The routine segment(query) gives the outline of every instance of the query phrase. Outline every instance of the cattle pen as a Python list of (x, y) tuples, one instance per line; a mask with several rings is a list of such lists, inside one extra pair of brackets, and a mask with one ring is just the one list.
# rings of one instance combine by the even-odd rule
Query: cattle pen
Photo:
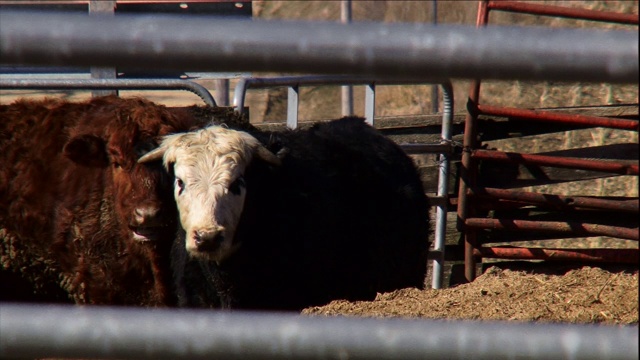
[[(638, 32), (498, 27), (479, 29), (461, 26), (390, 24), (350, 24), (231, 20), (210, 17), (188, 18), (165, 15), (150, 16), (136, 15), (91, 18), (77, 14), (2, 11), (0, 15), (0, 63), (10, 65), (133, 67), (141, 63), (158, 70), (291, 72), (333, 76), (348, 74), (387, 83), (447, 83), (451, 78), (602, 82), (617, 84), (637, 84), (639, 80)], [(104, 308), (1, 304), (0, 309), (0, 358), (54, 357), (77, 358), (190, 358), (253, 358), (257, 359), (308, 358), (370, 359), (379, 358), (421, 359), (429, 357), (467, 359), (527, 358), (616, 359), (638, 358), (638, 326), (611, 327), (546, 324), (490, 323), (393, 319), (311, 318), (288, 314), (234, 313), (186, 310)], [(515, 198), (498, 190), (488, 189), (489, 195), (513, 201), (543, 201), (548, 199)], [(469, 141), (465, 150), (470, 158), (492, 157)], [(637, 131), (638, 121), (624, 119), (624, 124)], [(637, 223), (630, 229), (626, 238), (637, 238)], [(634, 169), (631, 163), (624, 171), (637, 176), (637, 157)], [(474, 247), (467, 245), (467, 257), (474, 257)], [(597, 201), (578, 198), (584, 207)], [(477, 228), (489, 225), (470, 222), (466, 226)], [(466, 270), (470, 278), (475, 277), (475, 268)], [(453, 198), (440, 202), (453, 209), (455, 204), (448, 204)], [(637, 197), (624, 204), (638, 204)], [(627, 213), (637, 214), (637, 205)], [(632, 255), (637, 263), (637, 249)]]

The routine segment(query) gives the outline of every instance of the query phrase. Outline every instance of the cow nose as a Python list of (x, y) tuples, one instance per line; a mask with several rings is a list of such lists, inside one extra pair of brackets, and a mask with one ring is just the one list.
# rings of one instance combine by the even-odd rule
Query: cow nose
[(199, 230), (194, 232), (194, 236), (195, 244), (199, 252), (200, 251), (213, 251), (217, 250), (224, 239), (223, 232), (221, 229), (216, 229), (212, 230)]
[(160, 211), (160, 209), (156, 207), (139, 207), (134, 210), (134, 216), (138, 226), (152, 226), (158, 222)]

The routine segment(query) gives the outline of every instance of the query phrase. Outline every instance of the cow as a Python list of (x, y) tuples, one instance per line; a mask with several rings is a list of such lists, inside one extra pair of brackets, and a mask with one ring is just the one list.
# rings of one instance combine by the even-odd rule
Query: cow
[(125, 98), (107, 96), (79, 102), (51, 98), (34, 100), (21, 99), (0, 107), (0, 250), (2, 272), (3, 300), (25, 299), (86, 304), (169, 306), (175, 304), (169, 261), (169, 253), (177, 226), (176, 206), (171, 193), (172, 184), (160, 162), (137, 164), (137, 158), (156, 147), (158, 137), (201, 127), (208, 121), (198, 117), (188, 108), (169, 108), (141, 98)]
[(166, 169), (174, 178), (174, 194), (181, 224), (172, 254), (172, 262), (180, 306), (237, 309), (298, 311), (306, 307), (324, 304), (336, 299), (371, 300), (379, 293), (407, 287), (424, 287), (429, 241), (429, 202), (414, 164), (401, 148), (358, 117), (346, 117), (338, 120), (317, 123), (305, 130), (267, 131), (243, 131), (215, 125), (191, 132), (165, 136), (159, 147), (139, 159), (142, 163), (162, 158)]

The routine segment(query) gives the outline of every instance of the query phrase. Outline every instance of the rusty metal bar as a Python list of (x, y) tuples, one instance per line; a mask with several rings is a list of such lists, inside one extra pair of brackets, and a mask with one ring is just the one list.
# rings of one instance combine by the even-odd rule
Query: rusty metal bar
[(566, 261), (597, 262), (605, 262), (635, 264), (639, 262), (639, 249), (572, 249), (524, 248), (490, 247), (482, 247), (474, 250), (474, 255), (489, 258), (514, 259), (539, 260)]
[(575, 114), (564, 114), (547, 111), (531, 110), (512, 108), (483, 105), (477, 104), (476, 109), (480, 114), (512, 118), (515, 120), (520, 119), (553, 122), (568, 124), (590, 126), (594, 126), (626, 130), (638, 131), (640, 123), (636, 120), (628, 120), (603, 117), (587, 116)]
[[(473, 281), (476, 276), (476, 257), (474, 257), (473, 251), (476, 246), (476, 230), (468, 230), (464, 225), (466, 218), (470, 216), (474, 216), (473, 210), (468, 206), (468, 190), (474, 186), (477, 178), (477, 165), (469, 150), (477, 147), (477, 117), (473, 114), (467, 112), (465, 119), (465, 125), (463, 137), (463, 149), (459, 174), (460, 181), (459, 183), (457, 217), (457, 229), (464, 234), (464, 259), (465, 277), (467, 281)], [(477, 27), (483, 27), (488, 21), (489, 12), (486, 1), (479, 1), (478, 6)], [(480, 79), (472, 80), (469, 96), (469, 103), (478, 105), (480, 92)]]
[(572, 209), (579, 208), (596, 209), (617, 211), (637, 213), (640, 212), (640, 199), (635, 199), (613, 200), (589, 197), (579, 197), (537, 193), (507, 190), (492, 188), (473, 188), (472, 195), (480, 197), (488, 197), (537, 204), (548, 205), (561, 209)]
[(629, 228), (579, 222), (566, 222), (536, 221), (505, 219), (473, 218), (468, 218), (465, 222), (466, 227), (481, 229), (510, 230), (515, 231), (537, 231), (572, 234), (582, 236), (606, 236), (637, 241), (640, 238), (638, 228)]
[(530, 3), (511, 1), (489, 1), (487, 5), (490, 10), (495, 10), (530, 14), (568, 18), (582, 20), (586, 20), (634, 25), (639, 25), (638, 15), (618, 13), (576, 8), (571, 8), (548, 5), (542, 5)]
[(599, 171), (624, 175), (638, 175), (639, 167), (637, 163), (633, 164), (627, 164), (611, 161), (592, 160), (586, 159), (562, 157), (516, 153), (491, 150), (472, 150), (472, 158), (479, 160), (485, 160), (515, 163), (526, 165), (536, 165), (563, 168), (577, 169)]

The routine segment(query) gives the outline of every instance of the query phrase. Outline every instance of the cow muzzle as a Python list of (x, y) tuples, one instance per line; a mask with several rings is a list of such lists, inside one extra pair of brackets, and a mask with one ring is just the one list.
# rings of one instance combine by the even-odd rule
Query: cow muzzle
[(214, 229), (207, 229), (197, 230), (193, 232), (192, 236), (196, 251), (201, 252), (210, 253), (214, 253), (218, 251), (221, 247), (225, 239), (224, 234), (224, 228), (216, 228)]
[(159, 208), (151, 206), (145, 207), (138, 207), (133, 212), (132, 220), (129, 226), (133, 234), (133, 238), (138, 241), (144, 242), (149, 241), (154, 241), (162, 233), (166, 232), (165, 228), (168, 224), (163, 221), (164, 219), (163, 215)]

